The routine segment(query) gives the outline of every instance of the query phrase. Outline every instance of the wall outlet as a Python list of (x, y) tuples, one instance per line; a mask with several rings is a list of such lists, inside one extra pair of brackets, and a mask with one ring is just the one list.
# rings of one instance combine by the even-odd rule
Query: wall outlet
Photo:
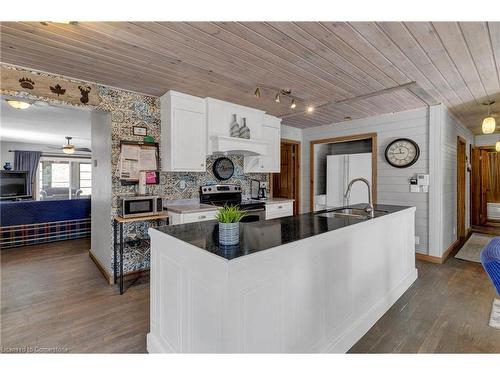
[(415, 236), (415, 244), (419, 244), (420, 238), (419, 240), (419, 236)]

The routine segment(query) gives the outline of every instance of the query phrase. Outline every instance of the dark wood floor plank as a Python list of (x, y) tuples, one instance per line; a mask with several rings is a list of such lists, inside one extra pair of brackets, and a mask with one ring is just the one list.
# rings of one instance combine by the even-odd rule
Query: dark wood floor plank
[(149, 280), (147, 275), (142, 276), (124, 295), (120, 296), (116, 288), (107, 284), (97, 268), (88, 255), (89, 239), (81, 239), (5, 250), (1, 252), (1, 287), (2, 297), (1, 312), (2, 316), (0, 341), (3, 347), (37, 346), (44, 347), (63, 347), (74, 353), (96, 352), (101, 353), (121, 352), (126, 353), (146, 353), (145, 335), (149, 330)]

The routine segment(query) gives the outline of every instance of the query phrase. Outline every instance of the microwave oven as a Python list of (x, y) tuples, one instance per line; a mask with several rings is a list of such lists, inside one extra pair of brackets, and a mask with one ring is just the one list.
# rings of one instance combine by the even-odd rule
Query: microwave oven
[(124, 218), (128, 218), (146, 216), (154, 215), (160, 213), (163, 209), (163, 205), (162, 198), (155, 196), (148, 196), (144, 195), (142, 196), (123, 196), (119, 199), (121, 199), (120, 210), (119, 215)]

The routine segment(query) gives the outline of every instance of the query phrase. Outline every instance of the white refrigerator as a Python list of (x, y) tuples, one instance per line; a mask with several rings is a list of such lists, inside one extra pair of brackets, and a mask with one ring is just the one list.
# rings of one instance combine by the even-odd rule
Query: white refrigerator
[(371, 187), (372, 179), (372, 153), (361, 153), (357, 154), (327, 155), (326, 186), (326, 207), (338, 207), (361, 203), (368, 203), (368, 191), (366, 185), (360, 182), (355, 183), (352, 188), (349, 200), (345, 199), (344, 196), (350, 181), (355, 178), (362, 177), (368, 180)]

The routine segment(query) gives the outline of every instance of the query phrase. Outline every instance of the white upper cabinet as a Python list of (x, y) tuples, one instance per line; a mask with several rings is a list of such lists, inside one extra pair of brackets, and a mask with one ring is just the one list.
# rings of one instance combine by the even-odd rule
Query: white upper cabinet
[[(161, 147), (162, 171), (169, 172), (206, 172), (206, 155), (219, 154), (231, 154), (244, 155), (244, 173), (278, 173), (280, 169), (280, 139), (281, 119), (268, 115), (263, 111), (211, 98), (201, 98), (173, 91), (169, 91), (160, 98), (161, 108)], [(243, 126), (243, 118), (250, 131), (250, 139), (246, 139), (230, 136), (230, 129), (233, 119), (235, 114), (239, 127)]]
[(206, 157), (207, 153), (206, 146), (207, 133), (206, 128), (206, 104), (204, 99), (173, 91), (169, 91), (160, 98), (161, 106), (161, 146), (162, 170), (170, 172), (202, 172), (206, 171)]
[(267, 152), (265, 155), (253, 156), (244, 156), (244, 173), (280, 173), (280, 156), (281, 128), (281, 119), (265, 114), (262, 126), (262, 134), (261, 141), (267, 143)]
[(207, 153), (220, 152), (217, 148), (218, 141), (217, 137), (230, 137), (230, 128), (233, 118), (235, 114), (240, 128), (243, 124), (243, 118), (246, 118), (246, 125), (250, 130), (250, 141), (261, 142), (262, 134), (262, 125), (264, 121), (264, 111), (227, 102), (211, 98), (206, 98), (207, 126), (208, 131), (207, 148)]

